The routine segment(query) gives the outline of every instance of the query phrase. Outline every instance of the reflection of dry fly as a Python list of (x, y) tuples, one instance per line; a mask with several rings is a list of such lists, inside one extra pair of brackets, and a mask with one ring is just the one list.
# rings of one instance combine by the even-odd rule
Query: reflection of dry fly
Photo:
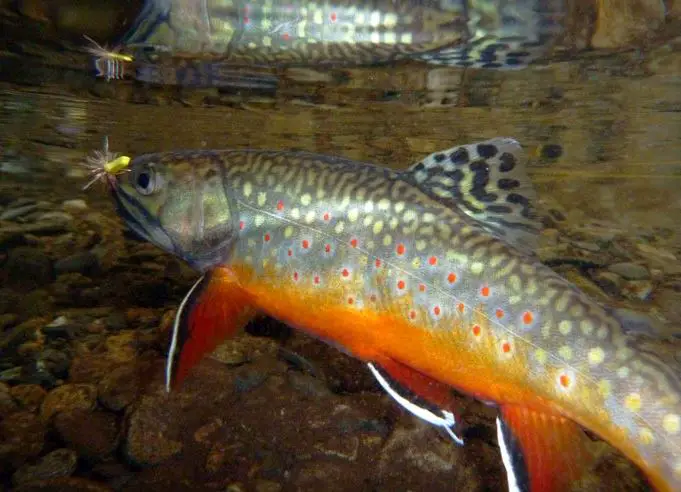
[(97, 76), (101, 77), (105, 77), (107, 81), (114, 79), (121, 79), (124, 77), (125, 67), (124, 62), (133, 62), (133, 56), (123, 54), (118, 52), (118, 48), (110, 50), (100, 45), (87, 35), (83, 36), (93, 45), (84, 49), (95, 57), (94, 64), (97, 71)]
[(92, 179), (81, 189), (86, 190), (97, 181), (106, 182), (108, 177), (124, 173), (130, 171), (127, 167), (130, 161), (130, 157), (126, 156), (119, 156), (119, 154), (109, 152), (108, 137), (104, 137), (103, 151), (94, 151), (94, 156), (88, 156), (82, 166), (88, 169)]

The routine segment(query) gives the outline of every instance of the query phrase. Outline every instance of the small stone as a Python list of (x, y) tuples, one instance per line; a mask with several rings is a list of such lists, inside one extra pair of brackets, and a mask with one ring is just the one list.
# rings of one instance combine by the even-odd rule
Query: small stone
[(108, 409), (117, 412), (123, 410), (128, 406), (137, 398), (141, 391), (139, 383), (138, 373), (140, 369), (134, 366), (126, 364), (116, 368), (107, 373), (100, 381), (98, 385), (99, 400), (102, 405)]
[(91, 410), (95, 407), (97, 393), (94, 385), (86, 384), (66, 384), (51, 391), (46, 397), (41, 407), (41, 415), (43, 419), (47, 421), (59, 412), (66, 411), (71, 411), (76, 409)]
[(609, 265), (608, 270), (622, 277), (627, 280), (645, 280), (650, 279), (650, 273), (646, 267), (638, 264), (626, 262)]
[(598, 286), (607, 294), (613, 296), (619, 295), (621, 287), (623, 284), (623, 279), (618, 274), (607, 271), (599, 271), (594, 275), (593, 279)]
[(34, 318), (20, 324), (12, 328), (5, 333), (0, 335), (0, 353), (5, 353), (5, 351), (15, 348), (25, 342), (36, 340), (38, 337), (40, 328), (44, 324), (45, 320), (42, 318)]
[[(0, 390), (0, 420), (1, 420), (15, 412), (19, 410), (19, 405), (15, 401), (8, 390)], [(5, 383), (0, 383), (0, 388), (6, 388), (8, 387)]]
[(634, 281), (626, 281), (622, 288), (622, 295), (631, 299), (643, 301), (650, 299), (653, 289), (653, 283), (648, 280), (638, 280)]
[(62, 203), (62, 207), (65, 211), (70, 212), (76, 212), (85, 210), (89, 209), (86, 201), (81, 199), (73, 199), (71, 200), (67, 200)]
[(61, 439), (80, 456), (91, 462), (98, 461), (112, 454), (118, 445), (119, 430), (115, 416), (109, 413), (99, 412), (92, 412), (84, 410), (74, 410), (70, 412), (61, 412), (54, 418), (54, 426)]
[(577, 247), (584, 250), (591, 252), (599, 252), (601, 248), (600, 245), (594, 242), (582, 241), (572, 241), (572, 244)]
[(29, 317), (42, 316), (50, 316), (54, 311), (54, 300), (48, 291), (44, 289), (36, 289), (28, 293), (22, 297), (17, 308), (18, 313), (25, 319)]
[(11, 388), (10, 393), (16, 402), (25, 410), (36, 412), (40, 407), (47, 393), (40, 385), (34, 384), (20, 384)]
[(7, 221), (11, 221), (26, 215), (38, 209), (38, 203), (32, 204), (14, 208), (10, 208), (4, 211), (0, 216), (0, 220)]
[(279, 492), (284, 488), (281, 484), (273, 481), (267, 480), (257, 479), (254, 484), (255, 492)]
[(73, 221), (74, 217), (68, 213), (57, 211), (53, 211), (38, 215), (36, 222), (59, 222), (68, 223)]
[(71, 358), (70, 354), (62, 350), (56, 350), (51, 348), (47, 348), (38, 355), (36, 362), (36, 366), (38, 370), (52, 375), (59, 379), (63, 379), (68, 376), (68, 372), (71, 362)]
[(68, 273), (79, 273), (85, 275), (92, 275), (98, 273), (100, 270), (99, 260), (97, 256), (91, 252), (88, 251), (75, 254), (62, 259), (55, 262), (54, 267), (55, 273), (58, 275)]
[(112, 488), (105, 484), (82, 478), (68, 477), (55, 478), (37, 481), (31, 481), (27, 484), (15, 487), (13, 492), (112, 492)]
[(52, 263), (50, 259), (42, 250), (29, 247), (19, 247), (10, 251), (3, 269), (5, 280), (7, 285), (18, 289), (31, 290), (45, 285), (51, 283), (54, 277)]
[(77, 463), (77, 456), (75, 452), (69, 449), (63, 448), (55, 450), (41, 458), (35, 465), (25, 465), (20, 468), (13, 474), (12, 479), (14, 485), (19, 485), (38, 480), (43, 480), (61, 477), (68, 477), (75, 471)]
[(142, 466), (147, 466), (160, 464), (180, 452), (183, 448), (182, 442), (171, 438), (167, 435), (168, 420), (167, 409), (158, 404), (158, 400), (151, 397), (143, 397), (137, 409), (130, 415), (127, 434), (125, 441), (125, 451), (129, 459), (135, 464)]
[(0, 423), (0, 472), (17, 468), (30, 459), (37, 457), (42, 451), (47, 430), (46, 425), (41, 419), (32, 412), (20, 411), (5, 417)]

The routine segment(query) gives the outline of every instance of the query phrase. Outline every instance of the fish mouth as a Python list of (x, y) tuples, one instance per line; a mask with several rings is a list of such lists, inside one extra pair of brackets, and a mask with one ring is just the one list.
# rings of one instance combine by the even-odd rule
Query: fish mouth
[(164, 229), (156, 217), (152, 216), (137, 200), (118, 184), (115, 176), (108, 176), (107, 180), (110, 192), (114, 199), (116, 208), (119, 215), (130, 229), (141, 238), (172, 254), (181, 256), (178, 246), (172, 238)]

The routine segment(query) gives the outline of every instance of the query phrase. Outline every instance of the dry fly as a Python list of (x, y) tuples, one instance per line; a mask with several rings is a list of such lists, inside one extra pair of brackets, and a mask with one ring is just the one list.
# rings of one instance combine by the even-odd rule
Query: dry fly
[(82, 189), (84, 191), (97, 181), (106, 182), (109, 176), (116, 175), (131, 171), (127, 167), (130, 161), (130, 157), (126, 156), (121, 156), (117, 153), (111, 153), (109, 150), (108, 137), (104, 137), (103, 151), (95, 150), (93, 156), (88, 156), (82, 166), (89, 170), (91, 179)]
[(125, 72), (125, 67), (124, 63), (133, 61), (133, 57), (119, 52), (120, 48), (115, 48), (111, 50), (102, 46), (88, 36), (84, 35), (85, 39), (87, 39), (92, 45), (84, 49), (89, 53), (95, 57), (94, 64), (97, 71), (97, 76), (106, 78), (107, 82), (113, 79), (123, 79)]

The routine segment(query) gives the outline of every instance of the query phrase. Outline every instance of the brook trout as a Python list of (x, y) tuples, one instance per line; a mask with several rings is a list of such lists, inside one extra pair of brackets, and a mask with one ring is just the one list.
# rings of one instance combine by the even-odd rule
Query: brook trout
[(203, 274), (179, 306), (167, 366), (167, 387), (179, 384), (203, 355), (240, 328), (256, 313), (263, 313), (314, 335), (366, 362), (382, 387), (410, 412), (444, 429), (458, 442), (452, 388), (498, 408), (498, 439), (511, 490), (565, 491), (587, 467), (591, 459), (582, 428), (595, 432), (636, 463), (659, 491), (681, 491), (681, 364), (665, 341), (644, 335), (635, 324), (628, 324), (538, 261), (532, 250), (540, 227), (532, 211), (535, 195), (526, 174), (522, 149), (514, 139), (497, 138), (436, 152), (402, 172), (336, 157), (296, 152), (237, 150), (171, 152), (143, 155), (128, 161), (118, 158), (105, 176), (122, 218), (138, 235), (180, 258)]
[[(543, 54), (562, 31), (566, 8), (564, 0), (526, 0), (510, 2), (503, 0), (379, 0), (368, 2), (345, 0), (314, 2), (295, 0), (284, 2), (268, 0), (147, 0), (143, 9), (130, 29), (122, 38), (118, 48), (134, 59), (135, 79), (149, 82), (194, 85), (199, 81), (204, 85), (220, 85), (222, 78), (229, 78), (228, 66), (263, 66), (267, 67), (367, 65), (409, 59), (450, 66), (507, 69), (522, 68)], [(191, 59), (196, 62), (189, 66), (183, 64), (181, 73), (174, 74), (172, 59)]]

